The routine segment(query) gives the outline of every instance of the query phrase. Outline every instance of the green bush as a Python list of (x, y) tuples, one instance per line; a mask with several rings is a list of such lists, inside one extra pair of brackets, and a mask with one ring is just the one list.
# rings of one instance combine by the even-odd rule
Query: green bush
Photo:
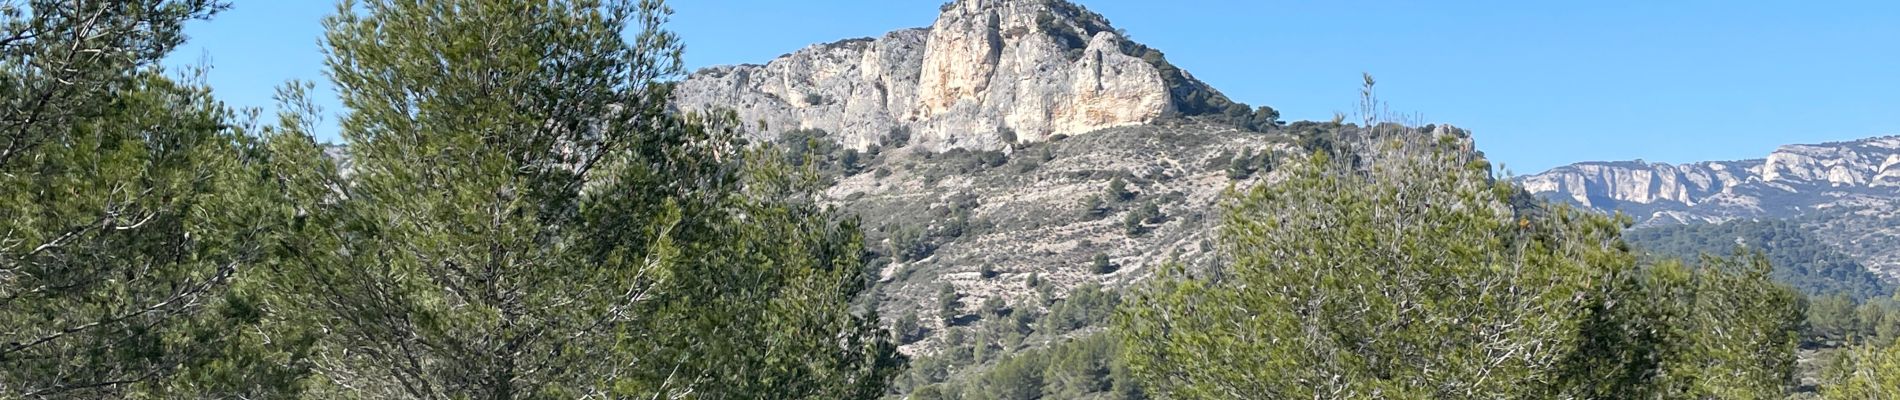
[(1094, 219), (1107, 216), (1113, 209), (1104, 201), (1102, 196), (1096, 195), (1092, 195), (1084, 199), (1083, 208), (1085, 216)]
[(1120, 296), (1114, 292), (1106, 290), (1098, 284), (1088, 283), (1072, 289), (1067, 297), (1056, 303), (1040, 321), (1039, 331), (1051, 334), (1061, 334), (1106, 322), (1120, 302)]
[(907, 126), (899, 125), (891, 128), (880, 140), (881, 144), (885, 147), (896, 148), (900, 148), (908, 146), (910, 142), (912, 134), (911, 129)]
[(1135, 194), (1129, 190), (1127, 181), (1119, 177), (1115, 177), (1109, 183), (1107, 189), (1107, 198), (1117, 202), (1123, 202), (1131, 200), (1135, 197)]
[(959, 295), (954, 286), (944, 282), (939, 288), (936, 297), (936, 302), (940, 318), (944, 321), (945, 325), (949, 325), (951, 321), (955, 319), (961, 315), (961, 308), (962, 304)]

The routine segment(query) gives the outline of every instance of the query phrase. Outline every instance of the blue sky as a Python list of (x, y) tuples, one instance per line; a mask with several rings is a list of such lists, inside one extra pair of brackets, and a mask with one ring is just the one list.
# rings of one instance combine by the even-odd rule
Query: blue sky
[[(1900, 1), (1452, 1), (1080, 0), (1140, 41), (1167, 53), (1174, 62), (1238, 100), (1277, 107), (1288, 119), (1324, 119), (1354, 106), (1359, 73), (1372, 72), (1392, 110), (1422, 115), (1426, 122), (1454, 124), (1475, 131), (1481, 149), (1519, 174), (1577, 161), (1637, 159), (1672, 162), (1761, 157), (1777, 145), (1900, 134), (1900, 28)], [(763, 62), (807, 45), (931, 24), (941, 1), (889, 0), (676, 0), (673, 28), (686, 39), (689, 66)], [(287, 78), (321, 81), (320, 18), (335, 8), (328, 1), (244, 1), (218, 19), (190, 26), (193, 42), (174, 56), (174, 64), (211, 60), (211, 84), (231, 105), (269, 107), (272, 89)]]

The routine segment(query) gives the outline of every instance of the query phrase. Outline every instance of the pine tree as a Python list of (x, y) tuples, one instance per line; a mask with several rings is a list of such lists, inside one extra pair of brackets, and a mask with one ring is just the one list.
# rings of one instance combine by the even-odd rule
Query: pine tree
[(1859, 346), (1842, 351), (1822, 372), (1823, 380), (1819, 391), (1823, 399), (1836, 400), (1886, 399), (1900, 392), (1900, 343), (1883, 347)]
[(1689, 270), (1676, 263), (1642, 268), (1619, 236), (1627, 221), (1525, 201), (1509, 183), (1494, 180), (1487, 166), (1446, 139), (1430, 145), (1417, 138), (1399, 138), (1362, 163), (1335, 162), (1321, 153), (1307, 163), (1290, 165), (1286, 182), (1257, 186), (1227, 200), (1221, 236), (1233, 262), (1226, 268), (1191, 272), (1179, 266), (1163, 268), (1154, 287), (1140, 292), (1114, 319), (1133, 374), (1157, 392), (1180, 398), (1227, 398), (1236, 393), (1269, 398), (1755, 398), (1779, 396), (1789, 382), (1799, 315), (1793, 292), (1770, 281), (1763, 258), (1705, 259), (1707, 267)]
[(1129, 190), (1127, 181), (1120, 177), (1115, 177), (1109, 183), (1106, 193), (1108, 199), (1115, 202), (1125, 202), (1133, 199), (1136, 195)]
[(959, 295), (954, 286), (947, 283), (940, 286), (937, 292), (936, 297), (938, 316), (946, 327), (952, 324), (956, 318), (962, 315), (961, 309), (962, 305)]
[(867, 287), (857, 225), (812, 201), (817, 178), (813, 169), (796, 170), (775, 150), (744, 150), (733, 114), (679, 115), (669, 111), (670, 78), (680, 73), (678, 38), (660, 28), (669, 11), (658, 1), (543, 1), (456, 0), (432, 2), (380, 0), (345, 4), (326, 22), (329, 72), (347, 109), (342, 125), (349, 165), (345, 170), (322, 159), (304, 132), (273, 136), (274, 176), (280, 176), (297, 234), (279, 242), (284, 257), (273, 271), (274, 305), (288, 310), (287, 325), (328, 327), (317, 346), (313, 394), (420, 398), (669, 397), (690, 394), (698, 398), (868, 398), (880, 395), (899, 359), (875, 319), (850, 313), (851, 301)]
[(271, 227), (261, 221), (251, 140), (232, 122), (236, 119), (200, 82), (170, 79), (156, 64), (182, 42), (181, 25), (213, 16), (226, 5), (205, 0), (13, 1), (0, 7), (0, 146), (0, 398), (275, 397), (290, 395), (300, 370), (280, 354), (261, 351), (247, 334), (262, 321), (254, 293), (237, 283), (256, 268)]
[(1561, 370), (1563, 388), (1574, 398), (1779, 398), (1793, 385), (1796, 350), (1804, 318), (1796, 292), (1769, 279), (1772, 268), (1760, 253), (1742, 253), (1729, 257), (1704, 256), (1694, 268), (1673, 259), (1627, 271), (1604, 288), (1580, 316), (1580, 341)]

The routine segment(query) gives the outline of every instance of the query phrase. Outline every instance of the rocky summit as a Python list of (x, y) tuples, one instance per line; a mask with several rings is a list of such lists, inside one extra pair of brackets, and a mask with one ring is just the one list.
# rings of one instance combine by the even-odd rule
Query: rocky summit
[(997, 150), (1017, 142), (1041, 142), (1057, 135), (1078, 135), (1106, 128), (1146, 124), (1167, 117), (1211, 112), (1229, 102), (1213, 89), (1165, 62), (1160, 53), (1127, 39), (1100, 16), (1062, 0), (961, 0), (945, 5), (939, 18), (928, 28), (898, 30), (877, 37), (810, 46), (763, 64), (704, 68), (683, 80), (675, 95), (684, 110), (734, 109), (757, 135), (770, 136), (790, 130), (817, 129), (833, 133), (842, 145), (862, 150), (885, 143), (892, 132), (911, 132), (913, 145), (936, 152), (950, 149)]

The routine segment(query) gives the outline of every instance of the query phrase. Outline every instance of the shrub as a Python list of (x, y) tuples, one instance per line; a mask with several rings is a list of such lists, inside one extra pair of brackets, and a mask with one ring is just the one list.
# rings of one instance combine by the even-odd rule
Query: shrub
[(1109, 258), (1104, 254), (1098, 253), (1093, 258), (1091, 265), (1091, 270), (1097, 274), (1107, 274), (1112, 273), (1118, 270), (1118, 266), (1111, 262)]
[(961, 315), (961, 303), (960, 298), (954, 286), (944, 282), (939, 288), (936, 298), (939, 316), (947, 327), (952, 321)]
[(1004, 315), (1007, 307), (1006, 302), (1000, 297), (990, 297), (984, 301), (981, 307), (982, 314), (986, 317), (998, 317)]
[(1228, 168), (1228, 176), (1234, 180), (1241, 180), (1251, 177), (1254, 172), (1254, 160), (1255, 156), (1252, 149), (1244, 149), (1241, 154), (1231, 159)]
[(1135, 193), (1129, 191), (1127, 182), (1119, 176), (1110, 181), (1107, 190), (1108, 198), (1118, 202), (1122, 202), (1131, 200), (1135, 197)]
[(1099, 284), (1089, 283), (1075, 288), (1069, 293), (1068, 297), (1055, 304), (1041, 322), (1041, 331), (1053, 334), (1060, 334), (1106, 322), (1121, 301), (1118, 295), (1105, 289)]
[(881, 141), (885, 147), (896, 148), (900, 148), (908, 146), (912, 137), (911, 129), (907, 126), (900, 125), (890, 128)]
[(1147, 224), (1156, 223), (1163, 221), (1163, 216), (1155, 203), (1149, 202), (1140, 207), (1125, 214), (1123, 224), (1125, 231), (1130, 235), (1138, 235), (1147, 232)]
[(1092, 218), (1099, 218), (1108, 215), (1112, 210), (1100, 195), (1093, 195), (1088, 197), (1084, 201), (1084, 211), (1086, 216)]
[(937, 246), (923, 230), (914, 226), (904, 225), (895, 229), (888, 240), (891, 247), (889, 251), (890, 255), (899, 262), (906, 262), (919, 260), (929, 257), (935, 250)]
[(913, 343), (922, 338), (922, 329), (921, 324), (915, 312), (907, 312), (895, 321), (892, 328), (892, 332), (895, 339), (899, 344), (908, 344)]

